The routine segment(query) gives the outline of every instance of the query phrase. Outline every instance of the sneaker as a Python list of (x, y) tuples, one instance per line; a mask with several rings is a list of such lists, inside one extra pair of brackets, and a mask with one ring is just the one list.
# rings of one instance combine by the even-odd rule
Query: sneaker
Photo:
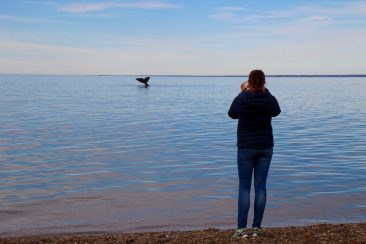
[(252, 237), (256, 237), (260, 235), (261, 233), (261, 232), (260, 228), (254, 227), (253, 230)]
[(242, 229), (237, 229), (233, 236), (231, 237), (236, 238), (247, 238), (250, 236), (247, 233), (247, 228), (240, 228)]

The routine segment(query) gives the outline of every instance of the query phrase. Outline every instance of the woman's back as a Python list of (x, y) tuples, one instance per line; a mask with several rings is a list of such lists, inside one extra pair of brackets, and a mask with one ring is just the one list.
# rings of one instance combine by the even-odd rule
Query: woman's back
[(247, 148), (273, 148), (273, 136), (272, 132), (271, 119), (280, 113), (280, 109), (277, 101), (275, 97), (271, 95), (269, 91), (265, 89), (265, 91), (250, 92), (246, 91), (241, 92), (234, 100), (229, 110), (228, 115), (234, 119), (239, 119), (237, 134), (237, 146)]

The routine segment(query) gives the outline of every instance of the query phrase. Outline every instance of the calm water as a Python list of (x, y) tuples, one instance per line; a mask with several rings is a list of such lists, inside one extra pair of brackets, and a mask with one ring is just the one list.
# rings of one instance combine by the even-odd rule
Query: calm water
[[(151, 87), (146, 89), (129, 76), (11, 76), (1, 75), (0, 83), (0, 235), (11, 235), (58, 232), (107, 231), (179, 230), (211, 227), (234, 228), (236, 220), (236, 203), (238, 179), (236, 168), (236, 121), (227, 118), (227, 111), (233, 98), (237, 95), (242, 78), (196, 77), (151, 77)], [(322, 222), (337, 223), (366, 221), (366, 78), (268, 78), (268, 87), (277, 98), (283, 111), (281, 115), (273, 120), (275, 139), (274, 155), (268, 180), (268, 201), (263, 226), (303, 225)]]

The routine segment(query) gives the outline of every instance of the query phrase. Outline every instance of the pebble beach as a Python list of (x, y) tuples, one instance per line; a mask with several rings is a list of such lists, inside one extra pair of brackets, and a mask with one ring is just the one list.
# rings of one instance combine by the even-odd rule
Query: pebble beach
[(263, 228), (262, 234), (257, 237), (252, 237), (245, 239), (232, 238), (233, 230), (223, 230), (212, 228), (201, 230), (190, 231), (158, 232), (130, 233), (91, 233), (61, 234), (40, 236), (14, 237), (0, 239), (0, 243), (79, 243), (174, 243), (265, 243), (366, 243), (366, 222), (362, 223), (342, 224), (335, 225), (329, 224), (322, 224), (299, 227), (281, 227)]

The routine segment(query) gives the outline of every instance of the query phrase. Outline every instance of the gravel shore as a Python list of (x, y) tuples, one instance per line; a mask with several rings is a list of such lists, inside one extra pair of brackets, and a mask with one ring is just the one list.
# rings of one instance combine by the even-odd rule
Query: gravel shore
[(328, 224), (323, 224), (299, 227), (286, 227), (264, 228), (261, 236), (257, 237), (253, 237), (246, 239), (235, 239), (231, 237), (235, 230), (222, 230), (211, 228), (203, 230), (191, 231), (159, 232), (131, 233), (109, 234), (65, 234), (38, 236), (20, 237), (4, 238), (0, 239), (0, 243), (92, 243), (124, 243), (128, 244), (135, 243), (223, 243), (366, 243), (366, 221), (365, 223), (345, 224), (334, 225)]

